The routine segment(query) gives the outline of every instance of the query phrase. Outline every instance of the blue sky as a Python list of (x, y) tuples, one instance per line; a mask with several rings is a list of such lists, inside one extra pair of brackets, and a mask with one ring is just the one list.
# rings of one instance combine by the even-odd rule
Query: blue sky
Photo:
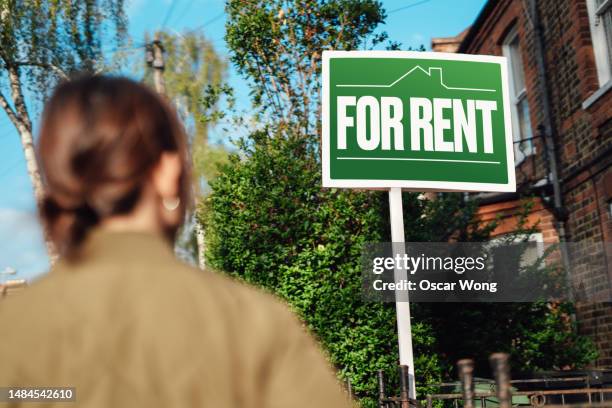
[[(32, 190), (26, 169), (18, 136), (5, 113), (0, 111), (0, 271), (9, 266), (18, 270), (17, 278), (31, 279), (45, 272), (49, 267), (36, 214)], [(387, 22), (381, 29), (387, 31), (392, 40), (402, 42), (403, 48), (412, 47), (417, 48), (422, 44), (428, 49), (432, 37), (452, 36), (460, 32), (472, 23), (486, 0), (383, 0), (388, 15)], [(227, 56), (228, 52), (223, 39), (225, 18), (223, 12), (224, 0), (128, 0), (129, 31), (135, 45), (142, 44), (145, 32), (152, 32), (161, 27), (165, 20), (165, 28), (179, 33), (189, 29), (200, 28), (211, 41), (221, 55)], [(249, 106), (248, 89), (245, 83), (230, 66), (228, 81), (235, 88), (238, 108), (243, 109)], [(0, 282), (4, 280), (4, 276), (0, 274)], [(136, 48), (135, 53), (142, 52)]]

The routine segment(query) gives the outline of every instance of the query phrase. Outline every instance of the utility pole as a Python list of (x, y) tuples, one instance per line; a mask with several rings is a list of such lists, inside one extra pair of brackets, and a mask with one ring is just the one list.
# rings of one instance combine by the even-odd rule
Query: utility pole
[(153, 68), (154, 82), (155, 90), (161, 95), (166, 96), (166, 91), (164, 78), (163, 74), (165, 67), (163, 46), (160, 38), (160, 34), (156, 33), (153, 41), (151, 44), (147, 44), (146, 49), (146, 61), (148, 66)]

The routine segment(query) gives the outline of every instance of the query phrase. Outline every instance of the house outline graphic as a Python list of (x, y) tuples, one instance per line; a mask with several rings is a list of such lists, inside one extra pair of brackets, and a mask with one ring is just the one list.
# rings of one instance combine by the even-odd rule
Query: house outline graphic
[(431, 77), (433, 72), (431, 71), (439, 71), (440, 75), (440, 83), (445, 89), (450, 90), (465, 91), (488, 92), (496, 92), (496, 89), (471, 88), (459, 87), (452, 87), (445, 84), (443, 78), (443, 71), (441, 67), (431, 67), (427, 70), (423, 68), (418, 64), (390, 84), (336, 84), (336, 87), (345, 88), (390, 88), (392, 87), (414, 72), (418, 69), (422, 71), (423, 73), (429, 77)]

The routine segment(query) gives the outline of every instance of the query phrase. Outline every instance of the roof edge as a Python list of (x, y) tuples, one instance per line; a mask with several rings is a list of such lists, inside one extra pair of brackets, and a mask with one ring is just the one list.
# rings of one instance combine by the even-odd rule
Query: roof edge
[(469, 29), (469, 30), (461, 42), (457, 51), (459, 53), (465, 53), (468, 46), (474, 38), (486, 19), (499, 2), (499, 0), (488, 0), (483, 7), (476, 18), (474, 22)]

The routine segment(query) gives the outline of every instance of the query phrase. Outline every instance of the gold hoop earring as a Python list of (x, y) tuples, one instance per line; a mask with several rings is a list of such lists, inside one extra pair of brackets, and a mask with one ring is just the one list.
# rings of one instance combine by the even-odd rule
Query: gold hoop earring
[(162, 199), (162, 203), (164, 207), (167, 211), (175, 211), (179, 206), (181, 202), (180, 198), (178, 196), (169, 198), (165, 197)]

